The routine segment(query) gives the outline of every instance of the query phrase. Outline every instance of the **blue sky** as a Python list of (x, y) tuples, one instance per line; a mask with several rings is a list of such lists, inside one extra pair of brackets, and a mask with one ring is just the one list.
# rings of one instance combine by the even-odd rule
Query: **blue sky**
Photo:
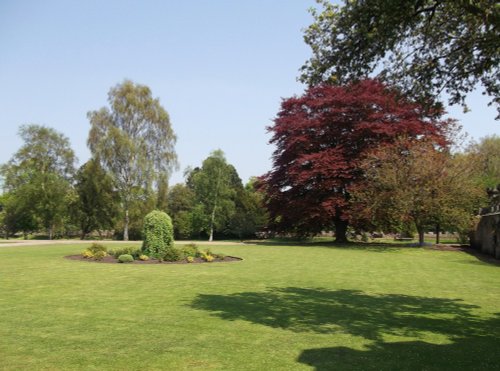
[[(316, 3), (312, 0), (264, 0), (242, 1), (218, 0), (166, 1), (31, 1), (1, 0), (0, 8), (0, 163), (5, 163), (22, 144), (17, 134), (20, 125), (28, 123), (43, 124), (54, 128), (68, 136), (81, 164), (89, 158), (86, 140), (89, 128), (86, 112), (107, 105), (107, 94), (110, 88), (126, 79), (148, 85), (170, 115), (173, 128), (178, 136), (177, 149), (181, 169), (171, 178), (171, 183), (182, 181), (182, 171), (188, 166), (198, 166), (213, 149), (222, 149), (245, 182), (251, 175), (261, 175), (270, 169), (272, 150), (266, 129), (279, 109), (281, 98), (301, 93), (304, 87), (296, 81), (298, 70), (310, 54), (302, 39), (302, 30), (313, 21), (307, 10)], [(478, 92), (472, 94), (468, 102), (473, 112), (463, 115), (460, 107), (449, 108), (451, 115), (459, 119), (467, 132), (475, 139), (492, 134), (500, 134), (500, 124), (494, 120), (496, 113), (494, 109), (486, 106), (488, 100)]]

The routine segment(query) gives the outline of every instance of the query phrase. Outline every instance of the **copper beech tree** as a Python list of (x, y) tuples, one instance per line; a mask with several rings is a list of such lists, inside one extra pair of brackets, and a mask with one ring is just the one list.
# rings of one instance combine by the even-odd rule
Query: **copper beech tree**
[(363, 156), (374, 148), (394, 141), (401, 135), (411, 138), (426, 136), (444, 145), (446, 129), (449, 123), (439, 119), (440, 112), (427, 112), (377, 80), (365, 80), (344, 86), (321, 85), (309, 88), (302, 96), (284, 100), (273, 125), (267, 129), (272, 133), (271, 143), (275, 145), (272, 170), (261, 178), (262, 188), (265, 192), (265, 203), (271, 216), (271, 228), (279, 232), (289, 232), (299, 235), (308, 235), (335, 228), (336, 242), (345, 242), (350, 217), (349, 202), (349, 187), (361, 181), (363, 172), (360, 166)]

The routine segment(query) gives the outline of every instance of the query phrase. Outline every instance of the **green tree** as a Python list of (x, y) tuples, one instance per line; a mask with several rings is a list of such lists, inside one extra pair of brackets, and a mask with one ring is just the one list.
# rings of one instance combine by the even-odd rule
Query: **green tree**
[(214, 229), (223, 230), (235, 208), (233, 199), (234, 193), (234, 184), (236, 180), (234, 167), (228, 164), (225, 158), (223, 151), (217, 150), (212, 152), (208, 158), (204, 160), (201, 168), (194, 169), (188, 177), (187, 183), (192, 189), (195, 195), (196, 202), (203, 206), (204, 214), (207, 221), (206, 231), (209, 236), (209, 241), (213, 241)]
[(117, 216), (118, 202), (114, 188), (112, 179), (104, 170), (97, 159), (91, 159), (80, 167), (75, 177), (75, 189), (77, 196), (73, 205), (74, 217), (81, 231), (81, 239), (84, 239), (87, 234), (95, 230), (108, 230), (113, 228), (114, 222), (114, 218)]
[(314, 22), (306, 29), (304, 39), (312, 50), (312, 56), (302, 68), (301, 80), (311, 85), (326, 82), (342, 85), (353, 80), (359, 80), (375, 73), (387, 83), (398, 86), (411, 96), (420, 98), (421, 102), (431, 102), (443, 92), (447, 92), (451, 104), (460, 103), (464, 105), (464, 98), (478, 83), (482, 83), (486, 92), (497, 106), (500, 102), (499, 64), (500, 56), (498, 46), (500, 18), (500, 8), (496, 0), (391, 0), (345, 1), (342, 6), (335, 5), (326, 0), (317, 0), (323, 6), (321, 11), (313, 9)]
[(192, 211), (194, 206), (195, 200), (193, 191), (184, 184), (176, 184), (168, 191), (168, 212), (172, 219), (174, 230), (175, 239), (188, 239), (192, 234), (193, 229), (192, 226)]
[(106, 108), (89, 112), (88, 116), (91, 126), (88, 141), (89, 148), (94, 156), (100, 159), (104, 167), (112, 176), (120, 197), (124, 214), (123, 233), (124, 241), (129, 239), (130, 208), (132, 203), (138, 199), (142, 193), (137, 191), (138, 188), (145, 189), (148, 194), (155, 185), (158, 189), (157, 182), (168, 176), (177, 163), (174, 147), (176, 141), (176, 137), (172, 129), (168, 113), (160, 104), (158, 99), (153, 98), (149, 87), (126, 80), (109, 91), (108, 98), (110, 109)]
[(258, 231), (264, 228), (267, 224), (268, 215), (264, 205), (264, 195), (256, 188), (257, 178), (251, 178), (244, 188), (239, 186), (236, 190), (235, 199), (235, 211), (230, 220), (229, 226), (231, 233), (241, 239), (248, 237), (254, 237)]
[(28, 197), (23, 196), (23, 192), (26, 187), (23, 187), (15, 192), (5, 193), (1, 196), (0, 201), (2, 210), (0, 213), (0, 229), (2, 230), (2, 234), (7, 238), (20, 230), (23, 234), (25, 239), (27, 238), (29, 233), (38, 229), (38, 222), (35, 216), (35, 212), (31, 206), (30, 201)]
[(156, 207), (156, 209), (163, 211), (166, 211), (168, 208), (168, 178), (167, 174), (163, 173), (159, 175), (157, 183)]
[(16, 211), (12, 215), (22, 216), (23, 224), (33, 226), (31, 214), (48, 230), (49, 239), (53, 238), (56, 227), (62, 225), (68, 211), (65, 202), (65, 198), (70, 188), (70, 181), (74, 171), (75, 157), (68, 140), (65, 136), (51, 128), (37, 125), (26, 125), (21, 127), (19, 132), (24, 144), (7, 164), (2, 167), (2, 174), (5, 180), (4, 184), (7, 191), (12, 194), (17, 203), (14, 207)]
[(500, 136), (494, 135), (483, 137), (479, 142), (478, 142), (471, 145), (467, 150), (465, 154), (467, 161), (473, 163), (476, 171), (475, 176), (479, 178), (484, 187), (494, 187), (500, 183)]
[(403, 137), (392, 145), (377, 148), (366, 156), (361, 166), (364, 172), (364, 181), (350, 189), (353, 218), (360, 224), (368, 222), (373, 227), (387, 231), (401, 231), (411, 222), (418, 232), (420, 245), (424, 244), (424, 233), (426, 229), (435, 228), (437, 232), (443, 227), (449, 230), (465, 233), (469, 231), (474, 215), (483, 199), (481, 188), (471, 175), (474, 168), (449, 154), (446, 148), (440, 148), (430, 141), (409, 140)]

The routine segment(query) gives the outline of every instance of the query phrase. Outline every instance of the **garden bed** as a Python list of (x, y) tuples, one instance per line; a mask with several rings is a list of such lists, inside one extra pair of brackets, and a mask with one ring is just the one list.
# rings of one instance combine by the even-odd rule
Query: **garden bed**
[(120, 263), (118, 259), (111, 255), (106, 256), (100, 260), (85, 258), (81, 254), (77, 255), (73, 255), (65, 256), (66, 259), (73, 260), (84, 261), (96, 263), (111, 263), (124, 264), (190, 264), (205, 263), (228, 262), (240, 261), (244, 259), (238, 257), (226, 256), (222, 259), (217, 257), (210, 262), (208, 262), (198, 257), (193, 259), (193, 262), (189, 262), (185, 259), (178, 261), (171, 262), (169, 261), (161, 261), (154, 259), (144, 260), (134, 260), (133, 262), (125, 263)]

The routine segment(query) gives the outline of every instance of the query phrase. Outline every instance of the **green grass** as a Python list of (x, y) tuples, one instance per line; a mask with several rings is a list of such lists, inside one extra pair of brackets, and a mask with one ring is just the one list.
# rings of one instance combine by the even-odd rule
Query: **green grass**
[(62, 256), (79, 253), (85, 247), (80, 245), (0, 247), (0, 370), (36, 369), (175, 370), (367, 370), (430, 370), (495, 369), (500, 363), (500, 266), (484, 263), (465, 253), (384, 246), (337, 247), (310, 244), (289, 246), (260, 244), (252, 246), (213, 246), (212, 251), (245, 258), (241, 262), (181, 265), (151, 265), (101, 264), (66, 260)]

